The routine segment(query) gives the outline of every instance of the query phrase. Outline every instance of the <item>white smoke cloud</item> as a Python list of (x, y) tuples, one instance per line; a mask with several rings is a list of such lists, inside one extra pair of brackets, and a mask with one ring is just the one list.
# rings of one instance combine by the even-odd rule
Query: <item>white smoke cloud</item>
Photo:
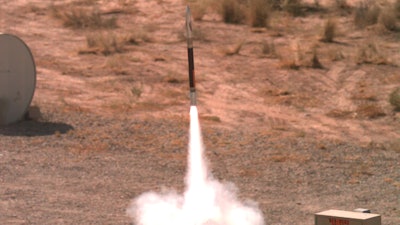
[(198, 118), (197, 108), (192, 106), (190, 112), (191, 121), (190, 124), (190, 137), (188, 165), (188, 169), (186, 177), (186, 191), (181, 195), (171, 191), (164, 191), (160, 193), (151, 192), (145, 193), (133, 200), (127, 212), (132, 219), (135, 225), (264, 225), (264, 220), (261, 212), (255, 202), (251, 201), (244, 203), (240, 202), (236, 196), (236, 188), (232, 183), (223, 184), (212, 178), (207, 169), (206, 161), (203, 155), (204, 152)]

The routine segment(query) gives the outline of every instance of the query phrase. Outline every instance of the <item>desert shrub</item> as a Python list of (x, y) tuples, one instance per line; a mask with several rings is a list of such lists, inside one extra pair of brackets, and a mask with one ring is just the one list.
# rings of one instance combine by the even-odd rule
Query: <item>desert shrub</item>
[(273, 56), (277, 56), (275, 45), (273, 41), (266, 41), (266, 40), (262, 42), (262, 53), (265, 55)]
[(299, 65), (293, 60), (291, 60), (281, 59), (280, 67), (285, 69), (298, 70), (300, 69), (300, 65)]
[(390, 142), (389, 144), (389, 148), (393, 150), (398, 153), (400, 153), (400, 138), (399, 138), (397, 139), (396, 139)]
[(216, 116), (203, 116), (200, 118), (208, 121), (217, 122), (221, 122), (221, 121), (220, 117)]
[(142, 86), (144, 85), (140, 85), (140, 87), (136, 86), (132, 87), (131, 90), (132, 95), (139, 98), (142, 94), (143, 92), (143, 88)]
[(374, 119), (385, 116), (386, 115), (382, 108), (376, 104), (370, 103), (366, 103), (358, 106), (356, 110), (357, 116), (359, 118), (363, 118)]
[(241, 4), (236, 0), (222, 0), (220, 12), (225, 23), (239, 24), (243, 22), (244, 21), (246, 17), (245, 12)]
[(346, 9), (350, 8), (349, 4), (348, 4), (347, 0), (335, 0), (336, 8), (341, 9)]
[(206, 14), (207, 8), (208, 7), (210, 3), (208, 1), (204, 0), (200, 0), (193, 3), (193, 7), (191, 7), (191, 11), (192, 13), (193, 19), (197, 21), (202, 19), (205, 14)]
[(223, 50), (222, 50), (224, 55), (230, 56), (239, 54), (240, 51), (244, 43), (244, 41), (241, 41), (232, 46)]
[(394, 110), (396, 111), (400, 111), (400, 87), (396, 89), (390, 94), (389, 101), (392, 106), (394, 106)]
[(267, 0), (272, 9), (281, 9), (283, 4), (285, 0)]
[(281, 67), (284, 68), (288, 69), (297, 70), (301, 68), (302, 66), (306, 66), (306, 62), (304, 58), (304, 52), (301, 47), (299, 42), (296, 40), (291, 43), (290, 50), (289, 49), (290, 54), (282, 54), (281, 55), (282, 51), (278, 53), (278, 57), (280, 60)]
[(351, 118), (353, 113), (352, 111), (336, 109), (333, 109), (329, 111), (326, 115), (330, 117), (337, 118), (341, 118), (343, 119), (347, 118)]
[(360, 46), (357, 51), (356, 60), (357, 64), (377, 64), (375, 65), (389, 64), (388, 60), (386, 55), (374, 41), (368, 41)]
[(313, 54), (311, 62), (311, 67), (315, 69), (322, 69), (324, 68), (322, 64), (321, 64), (318, 56), (317, 49), (315, 48), (313, 48)]
[(322, 41), (329, 42), (333, 42), (336, 35), (337, 25), (335, 20), (331, 18), (329, 18), (326, 22), (324, 28), (322, 37)]
[(397, 18), (400, 19), (400, 0), (396, 0), (395, 4), (394, 2), (394, 6), (393, 8), (395, 12)]
[(335, 49), (330, 49), (329, 53), (328, 51), (329, 57), (332, 61), (339, 61), (345, 59), (345, 56), (342, 49), (338, 48), (333, 48)]
[[(132, 45), (138, 45), (143, 42), (151, 42), (153, 41), (148, 33), (152, 31), (148, 31), (146, 27), (136, 27), (135, 30), (132, 31), (124, 37), (126, 43)], [(182, 39), (185, 40), (187, 39)], [(183, 38), (185, 38), (184, 36)]]
[[(262, 8), (252, 9), (250, 11), (258, 10), (260, 11), (267, 10), (265, 11), (269, 13), (272, 11), (276, 10), (281, 11), (285, 11), (289, 13), (294, 16), (302, 16), (304, 13), (304, 6), (302, 2), (302, 0), (248, 0), (244, 0), (242, 4), (248, 3), (248, 5), (257, 5), (261, 7)], [(318, 0), (314, 0), (316, 5), (319, 5)]]
[(271, 12), (271, 8), (270, 3), (266, 0), (250, 0), (249, 14), (249, 18), (251, 26), (256, 27), (267, 27), (269, 23), (269, 17)]
[(376, 24), (378, 21), (379, 16), (381, 9), (375, 4), (371, 6), (363, 2), (361, 2), (355, 10), (354, 21), (355, 25), (359, 28), (363, 28), (370, 25)]
[(121, 38), (120, 38), (114, 34), (108, 33), (109, 34), (101, 33), (93, 33), (86, 36), (87, 46), (90, 49), (87, 51), (81, 51), (81, 53), (98, 53), (98, 52), (104, 55), (110, 55), (114, 53), (119, 53), (123, 51), (125, 42), (126, 41)]
[(399, 31), (399, 28), (397, 24), (396, 10), (391, 7), (386, 7), (382, 13), (379, 20), (380, 20), (380, 22), (387, 30), (392, 31)]
[(64, 26), (78, 29), (87, 28), (97, 29), (104, 28), (117, 28), (117, 21), (116, 17), (104, 17), (97, 9), (93, 8), (67, 7), (62, 8), (61, 6), (52, 8), (53, 14), (56, 18), (62, 19)]
[(301, 0), (285, 0), (282, 5), (282, 8), (286, 11), (290, 13), (291, 15), (295, 16), (299, 16), (303, 15), (303, 10), (302, 12), (303, 7), (302, 2)]

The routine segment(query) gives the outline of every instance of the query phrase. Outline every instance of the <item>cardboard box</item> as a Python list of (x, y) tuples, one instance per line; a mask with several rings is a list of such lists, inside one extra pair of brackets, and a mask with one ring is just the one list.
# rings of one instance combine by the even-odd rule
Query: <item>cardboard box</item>
[(315, 214), (315, 225), (381, 225), (381, 216), (377, 214), (367, 213), (356, 212), (336, 210), (329, 210), (321, 212)]

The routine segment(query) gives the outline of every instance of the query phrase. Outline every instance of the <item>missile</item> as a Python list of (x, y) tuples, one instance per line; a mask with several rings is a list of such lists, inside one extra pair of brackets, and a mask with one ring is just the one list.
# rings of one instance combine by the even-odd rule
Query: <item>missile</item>
[(193, 40), (192, 31), (191, 14), (189, 6), (187, 6), (186, 11), (186, 21), (187, 41), (188, 60), (189, 70), (189, 77), (190, 97), (190, 105), (195, 107), (196, 103), (196, 99), (195, 78), (194, 62), (193, 49)]

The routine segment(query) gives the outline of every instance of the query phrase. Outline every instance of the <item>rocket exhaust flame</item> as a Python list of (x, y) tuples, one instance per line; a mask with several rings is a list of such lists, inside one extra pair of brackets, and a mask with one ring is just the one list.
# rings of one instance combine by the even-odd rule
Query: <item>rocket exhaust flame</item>
[[(181, 196), (173, 191), (160, 193), (150, 192), (142, 194), (133, 200), (127, 212), (132, 219), (135, 225), (264, 225), (263, 216), (256, 203), (250, 202), (246, 204), (239, 202), (236, 196), (236, 189), (233, 184), (223, 184), (214, 179), (208, 170), (204, 152), (203, 144), (197, 109), (195, 102), (194, 75), (190, 93), (194, 93), (194, 103), (191, 97), (189, 140), (188, 168), (185, 180), (185, 191)], [(190, 14), (189, 7), (186, 11)]]
[(206, 160), (204, 156), (204, 151), (197, 109), (196, 105), (190, 107), (190, 136), (188, 162), (188, 168), (186, 176), (186, 184), (185, 193), (180, 195), (173, 191), (159, 193), (151, 192), (145, 193), (133, 200), (127, 212), (133, 220), (135, 225), (264, 225), (263, 216), (256, 203), (250, 202), (246, 204), (240, 203), (236, 196), (236, 189), (233, 184), (223, 184), (214, 179), (208, 170)]

